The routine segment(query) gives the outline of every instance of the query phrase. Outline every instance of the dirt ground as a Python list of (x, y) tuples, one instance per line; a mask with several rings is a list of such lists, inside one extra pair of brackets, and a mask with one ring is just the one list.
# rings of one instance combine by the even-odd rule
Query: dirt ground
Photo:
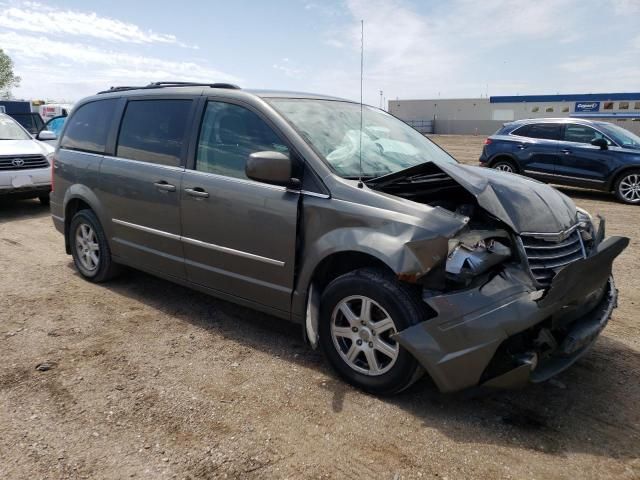
[[(62, 237), (54, 230), (47, 210), (36, 201), (0, 202), (0, 479), (121, 478), (425, 478), (640, 479), (640, 330), (636, 313), (640, 304), (640, 208), (621, 205), (607, 195), (569, 190), (578, 205), (607, 216), (609, 233), (630, 236), (632, 244), (615, 265), (621, 305), (593, 349), (568, 371), (552, 381), (521, 390), (474, 398), (466, 394), (440, 395), (426, 379), (395, 398), (375, 398), (338, 381), (320, 355), (304, 346), (299, 327), (133, 271), (104, 286), (82, 281), (64, 252)], [(434, 138), (463, 162), (476, 163), (481, 147), (482, 137), (439, 136)], [(47, 372), (35, 367), (48, 361)]]

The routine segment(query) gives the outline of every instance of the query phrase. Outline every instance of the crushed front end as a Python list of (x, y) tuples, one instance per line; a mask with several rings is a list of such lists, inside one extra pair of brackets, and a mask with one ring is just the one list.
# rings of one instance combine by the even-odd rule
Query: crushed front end
[[(481, 384), (504, 388), (546, 380), (571, 365), (588, 349), (606, 325), (617, 302), (617, 293), (611, 273), (613, 261), (627, 246), (628, 239), (620, 237), (601, 238), (604, 228), (603, 223), (597, 232), (576, 226), (572, 231), (562, 232), (553, 238), (549, 236), (535, 245), (548, 248), (546, 254), (535, 254), (521, 243), (522, 239), (517, 236), (511, 244), (521, 247), (512, 260), (499, 268), (483, 272), (469, 283), (451, 291), (443, 292), (424, 288), (423, 299), (430, 313), (430, 318), (397, 334), (396, 340), (416, 357), (442, 391), (453, 391)], [(577, 235), (577, 248), (568, 244)]]
[(450, 238), (445, 260), (413, 280), (421, 286), (425, 310), (425, 320), (396, 334), (394, 338), (418, 360), (441, 390), (448, 392), (479, 385), (507, 388), (546, 380), (569, 366), (585, 352), (605, 327), (617, 302), (617, 294), (612, 275), (613, 260), (629, 245), (625, 237), (605, 237), (604, 221), (594, 222), (588, 213), (576, 207), (570, 199), (547, 185), (500, 172), (478, 173), (485, 169), (448, 165), (426, 165), (377, 182), (373, 188), (414, 201), (449, 210), (468, 219), (466, 226)]

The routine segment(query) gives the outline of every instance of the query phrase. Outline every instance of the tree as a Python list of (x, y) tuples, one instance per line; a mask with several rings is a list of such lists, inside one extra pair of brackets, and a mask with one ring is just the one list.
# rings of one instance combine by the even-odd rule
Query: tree
[(5, 97), (9, 97), (11, 88), (19, 86), (21, 78), (13, 73), (13, 60), (0, 48), (0, 94)]

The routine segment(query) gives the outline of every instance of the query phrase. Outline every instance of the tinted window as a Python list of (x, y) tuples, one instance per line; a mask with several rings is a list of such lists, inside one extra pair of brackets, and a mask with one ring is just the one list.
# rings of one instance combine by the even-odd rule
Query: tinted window
[(26, 129), (31, 133), (35, 134), (39, 132), (43, 124), (43, 121), (39, 115), (35, 113), (30, 113), (22, 114), (19, 113), (10, 115), (17, 121)]
[(565, 126), (564, 137), (565, 141), (581, 143), (591, 143), (593, 140), (603, 138), (610, 144), (612, 143), (608, 138), (596, 130), (588, 126), (573, 124), (569, 124)]
[(246, 108), (231, 104), (219, 102), (209, 102), (206, 109), (201, 128), (196, 160), (196, 169), (201, 171), (239, 178), (247, 178), (245, 174), (245, 166), (248, 156), (252, 153), (260, 151), (276, 151), (288, 154), (288, 149), (273, 130), (257, 115)]
[(92, 102), (79, 107), (69, 119), (65, 133), (60, 143), (60, 147), (71, 149), (97, 153), (104, 153), (105, 149), (106, 141), (117, 100), (115, 99), (109, 99)]
[(555, 124), (533, 124), (529, 125), (526, 125), (514, 131), (512, 134), (532, 138), (556, 140), (560, 139), (560, 126)]
[(130, 101), (126, 108), (120, 130), (116, 155), (125, 158), (164, 165), (175, 166), (179, 165), (191, 104), (191, 100), (142, 100), (140, 101)]

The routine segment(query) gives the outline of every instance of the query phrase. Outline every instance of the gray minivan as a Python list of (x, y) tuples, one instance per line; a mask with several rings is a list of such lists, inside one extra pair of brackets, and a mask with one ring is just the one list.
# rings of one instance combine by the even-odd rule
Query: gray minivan
[(475, 386), (508, 387), (547, 380), (582, 356), (607, 324), (618, 298), (611, 273), (613, 261), (629, 243), (625, 237), (605, 237), (604, 222), (577, 208), (569, 198), (547, 185), (509, 173), (462, 165), (421, 134), (382, 110), (327, 96), (293, 93), (242, 90), (232, 85), (164, 82), (141, 87), (116, 87), (79, 102), (66, 123), (53, 159), (52, 217), (80, 274), (92, 282), (107, 281), (123, 264), (300, 324), (305, 338), (314, 348), (319, 345), (336, 371), (349, 382), (373, 393), (390, 394), (403, 390), (426, 372), (443, 392)]

